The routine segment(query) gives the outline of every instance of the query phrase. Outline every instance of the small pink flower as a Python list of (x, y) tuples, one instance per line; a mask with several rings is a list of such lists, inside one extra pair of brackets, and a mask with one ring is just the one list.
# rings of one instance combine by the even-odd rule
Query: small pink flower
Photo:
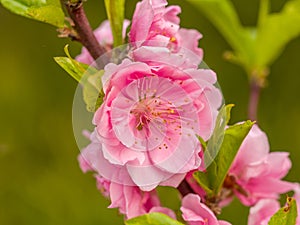
[(242, 144), (238, 153), (231, 167), (229, 175), (235, 178), (237, 185), (241, 188), (233, 190), (242, 203), (248, 206), (254, 205), (261, 199), (267, 198), (276, 199), (278, 198), (280, 194), (285, 193), (293, 189), (294, 184), (281, 180), (288, 172), (291, 167), (291, 162), (288, 156), (290, 155), (286, 152), (269, 152), (269, 145), (267, 137), (265, 133), (259, 129), (259, 127), (255, 124)]
[(182, 205), (180, 209), (182, 212), (182, 216), (185, 221), (190, 225), (229, 225), (231, 224), (225, 221), (218, 221), (215, 215), (214, 214), (205, 204), (201, 203), (201, 199), (198, 195), (194, 194), (187, 194), (182, 200)]
[[(104, 47), (107, 51), (111, 50), (113, 45), (113, 37), (110, 25), (110, 23), (107, 19), (100, 24), (100, 25), (94, 32), (94, 34), (100, 45)], [(89, 65), (93, 63), (95, 61), (89, 53), (87, 49), (83, 47), (82, 50), (81, 54), (76, 57), (77, 62), (78, 61)], [(130, 21), (128, 20), (124, 20), (123, 29), (123, 37), (127, 36), (126, 35), (126, 30), (130, 23)]]
[(158, 212), (163, 213), (175, 219), (177, 218), (175, 214), (172, 210), (160, 206), (160, 202), (158, 197), (156, 191), (146, 192), (141, 191), (137, 186), (128, 186), (112, 182), (109, 186), (109, 191), (111, 200), (111, 204), (108, 208), (118, 208), (121, 214), (126, 215), (126, 219), (128, 219), (142, 215), (147, 213)]
[[(167, 1), (163, 0), (144, 0), (137, 4), (132, 21), (132, 26), (129, 35), (129, 41), (134, 47), (138, 48), (142, 46), (155, 47), (155, 48), (160, 47), (164, 54), (163, 58), (167, 55), (166, 51), (169, 53), (176, 53), (189, 61), (188, 67), (192, 67), (197, 68), (203, 57), (203, 53), (202, 49), (198, 48), (198, 40), (203, 37), (197, 30), (180, 28), (179, 25), (180, 20), (177, 15), (181, 12), (180, 6), (171, 6), (167, 7)], [(135, 53), (134, 58), (135, 61), (143, 61), (147, 56)], [(147, 58), (151, 60), (151, 55)]]
[(111, 182), (108, 180), (98, 175), (95, 175), (96, 181), (96, 183), (97, 189), (101, 192), (104, 197), (109, 198), (110, 198), (110, 190)]
[(248, 219), (248, 225), (268, 225), (268, 223), (272, 216), (280, 209), (280, 205), (278, 201), (274, 199), (261, 199), (263, 200), (259, 200), (256, 205), (250, 208), (250, 211)]
[(175, 219), (177, 219), (173, 211), (169, 209), (160, 206), (160, 202), (158, 197), (156, 191), (146, 192), (141, 191), (137, 186), (129, 186), (115, 183), (107, 180), (99, 176), (96, 176), (97, 180), (97, 187), (100, 191), (105, 197), (109, 197), (111, 201), (109, 208), (118, 208), (120, 213), (125, 215), (127, 220), (128, 219), (135, 217), (148, 213), (154, 212), (158, 212), (163, 213)]
[(111, 200), (111, 204), (108, 208), (119, 208), (120, 213), (124, 214), (128, 219), (142, 215), (147, 213), (154, 207), (159, 207), (160, 203), (155, 191), (149, 192), (142, 192), (138, 187), (134, 186), (128, 186), (112, 182), (110, 185), (110, 191), (109, 189)]
[(197, 138), (196, 134), (207, 140), (211, 135), (214, 125), (214, 121), (217, 114), (217, 110), (221, 103), (221, 95), (218, 89), (213, 86), (216, 81), (216, 76), (212, 71), (191, 69), (181, 70), (165, 65), (158, 67), (151, 67), (145, 63), (135, 62), (126, 59), (119, 65), (107, 64), (103, 78), (103, 87), (105, 95), (104, 102), (94, 115), (95, 130), (92, 135), (92, 143), (85, 149), (94, 169), (101, 175), (112, 182), (128, 185), (138, 186), (145, 191), (149, 191), (160, 185), (165, 185), (177, 187), (184, 177), (186, 173), (199, 167), (201, 161), (199, 154), (201, 147)]
[[(107, 179), (100, 176), (101, 175), (96, 175), (97, 187), (100, 192), (106, 197), (110, 199), (111, 201), (109, 208), (118, 208), (120, 213), (124, 214), (126, 217), (128, 219), (142, 215), (147, 213), (156, 212), (160, 212), (165, 214), (175, 219), (177, 218), (175, 214), (172, 210), (160, 206), (160, 202), (158, 197), (156, 191), (146, 192), (140, 190), (139, 187), (131, 185), (125, 185), (113, 182)], [(90, 170), (94, 170), (91, 165), (93, 165), (93, 162), (97, 156), (97, 145), (93, 144), (92, 151), (90, 147), (88, 152), (88, 149), (83, 150), (79, 157), (80, 166), (85, 173), (89, 169)], [(117, 171), (117, 168), (114, 168), (113, 172)], [(94, 138), (92, 134), (91, 139)]]

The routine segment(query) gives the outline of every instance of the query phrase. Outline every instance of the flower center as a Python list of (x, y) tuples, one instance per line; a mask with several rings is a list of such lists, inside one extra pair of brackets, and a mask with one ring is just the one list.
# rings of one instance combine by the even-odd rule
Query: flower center
[(158, 97), (154, 97), (156, 96), (154, 95), (148, 99), (145, 95), (145, 98), (140, 100), (130, 112), (130, 113), (134, 115), (136, 120), (136, 129), (140, 131), (144, 129), (144, 128), (148, 130), (149, 123), (152, 122), (162, 122), (165, 124), (169, 124), (176, 123), (178, 120), (178, 114), (175, 107), (171, 101), (167, 102), (162, 100)]

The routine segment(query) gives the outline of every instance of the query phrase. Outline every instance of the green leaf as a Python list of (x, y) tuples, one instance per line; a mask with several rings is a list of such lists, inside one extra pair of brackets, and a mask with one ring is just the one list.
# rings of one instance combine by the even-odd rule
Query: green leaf
[(86, 104), (87, 110), (91, 112), (95, 112), (100, 106), (102, 104), (104, 95), (102, 87), (102, 83), (101, 79), (104, 72), (103, 70), (98, 70), (93, 67), (79, 62), (73, 59), (70, 55), (68, 49), (68, 45), (65, 46), (65, 52), (68, 57), (54, 57), (55, 61), (72, 77), (83, 86), (83, 98)]
[(82, 79), (86, 78), (85, 73), (93, 74), (97, 72), (98, 70), (95, 68), (86, 64), (82, 63), (79, 62), (73, 59), (70, 54), (68, 48), (69, 44), (64, 47), (65, 55), (66, 53), (67, 57), (54, 57), (54, 60), (67, 72), (78, 82), (80, 82), (81, 83), (85, 81)]
[(131, 219), (126, 221), (125, 222), (126, 225), (184, 225), (180, 222), (175, 220), (164, 214), (160, 213), (149, 213), (151, 214), (147, 214), (137, 217)]
[(287, 44), (293, 39), (300, 35), (300, 0), (294, 0), (286, 3), (282, 11), (278, 13), (267, 14), (259, 24), (257, 32), (257, 38), (255, 47), (256, 51), (256, 64), (258, 67), (262, 67), (270, 65), (282, 52)]
[(210, 196), (213, 195), (214, 191), (213, 181), (217, 175), (216, 167), (217, 169), (216, 161), (214, 160), (222, 146), (225, 133), (225, 129), (230, 119), (230, 112), (234, 105), (230, 103), (229, 105), (223, 106), (220, 110), (216, 120), (216, 124), (213, 133), (211, 137), (207, 143), (202, 143), (205, 141), (200, 137), (198, 137), (200, 141), (205, 148), (203, 157), (204, 163), (208, 169), (206, 173), (198, 171), (193, 174), (195, 179), (205, 191), (209, 197)]
[(193, 173), (193, 176), (194, 178), (197, 182), (203, 189), (209, 197), (213, 196), (214, 192), (212, 189), (213, 188), (210, 180), (209, 179), (208, 175), (209, 174), (205, 173), (199, 171), (197, 171)]
[(205, 173), (198, 171), (193, 174), (195, 179), (200, 185), (204, 189), (208, 196), (210, 196), (214, 193), (212, 184), (211, 180), (213, 180), (216, 175), (215, 167), (217, 166), (214, 160), (218, 153), (221, 147), (224, 137), (226, 125), (227, 125), (230, 119), (230, 112), (234, 105), (230, 104), (221, 108), (217, 117), (214, 130), (212, 135), (207, 144), (204, 141), (200, 136), (198, 138), (204, 148), (204, 154), (203, 158), (205, 166), (210, 169)]
[(205, 151), (207, 147), (207, 143), (205, 141), (201, 136), (197, 136), (198, 139), (202, 146), (204, 150)]
[(217, 195), (220, 191), (233, 161), (243, 141), (247, 135), (254, 124), (254, 122), (248, 121), (244, 122), (244, 123), (231, 126), (227, 129), (226, 128), (224, 139), (220, 150), (215, 160), (217, 165), (216, 172), (217, 170), (217, 175), (213, 181), (213, 189)]
[[(79, 83), (83, 76), (85, 71), (87, 68), (85, 64), (80, 64), (78, 61), (79, 66), (75, 64), (73, 60), (67, 57), (54, 57), (54, 60), (72, 77)], [(84, 69), (84, 71), (81, 70)]]
[(250, 65), (253, 59), (252, 55), (254, 42), (251, 33), (241, 25), (239, 18), (233, 5), (230, 0), (186, 0), (191, 3), (205, 15), (219, 31), (224, 37), (234, 50), (236, 55), (234, 58), (241, 63), (248, 66)]
[(296, 224), (297, 212), (297, 205), (295, 199), (291, 198), (292, 197), (287, 197), (287, 204), (273, 215), (270, 220), (268, 224), (271, 225), (294, 225)]
[(123, 39), (122, 34), (124, 17), (124, 13), (125, 7), (124, 9), (125, 4), (125, 0), (105, 0), (106, 11), (109, 19), (112, 31), (114, 42), (114, 47), (116, 47), (123, 44)]
[(231, 111), (234, 106), (234, 104), (228, 104), (228, 106), (227, 104), (225, 108), (226, 112), (225, 116), (225, 120), (226, 126), (228, 124), (231, 118)]
[[(219, 151), (214, 161), (210, 164), (205, 173), (198, 171), (194, 173), (194, 177), (200, 185), (206, 192), (209, 197), (217, 196), (219, 193), (233, 161), (243, 141), (249, 132), (254, 123), (250, 121), (247, 121), (243, 123), (231, 126), (225, 130), (225, 134)], [(219, 136), (214, 139), (209, 141), (212, 143), (216, 142), (217, 144), (220, 140), (220, 133), (219, 129), (226, 126), (225, 122), (219, 121), (218, 122), (214, 132)], [(219, 119), (223, 117), (223, 112), (229, 113), (232, 106), (231, 105), (221, 109), (219, 115)], [(208, 143), (206, 151), (210, 148)], [(215, 135), (213, 133), (212, 137)], [(223, 118), (223, 120), (227, 120)]]
[(95, 112), (101, 105), (103, 102), (104, 93), (102, 87), (102, 81), (101, 79), (103, 75), (104, 71), (105, 70), (101, 70), (91, 75), (87, 78), (87, 83), (86, 81), (84, 85), (83, 83), (83, 97), (86, 104), (87, 110), (91, 112)]
[(206, 145), (205, 152), (203, 157), (205, 166), (208, 167), (214, 160), (217, 155), (219, 150), (220, 150), (223, 140), (225, 132), (226, 125), (227, 125), (230, 119), (230, 112), (234, 105), (232, 104), (228, 104), (230, 105), (224, 106), (221, 108), (217, 117), (213, 133), (210, 138)]
[(251, 80), (254, 79), (263, 84), (268, 74), (268, 68), (281, 53), (289, 42), (300, 35), (300, 0), (292, 0), (287, 2), (281, 12), (269, 14), (270, 0), (260, 0), (260, 9), (257, 27), (253, 28), (243, 27), (240, 21), (231, 0), (186, 0), (192, 3), (197, 8), (206, 16), (219, 31), (231, 46), (234, 52), (227, 52), (224, 55), (226, 59), (243, 67)]
[(64, 17), (65, 17), (62, 9), (59, 0), (0, 0), (0, 3), (6, 8), (12, 12), (25, 17), (33, 19), (53, 25), (57, 27), (63, 27), (64, 25)]

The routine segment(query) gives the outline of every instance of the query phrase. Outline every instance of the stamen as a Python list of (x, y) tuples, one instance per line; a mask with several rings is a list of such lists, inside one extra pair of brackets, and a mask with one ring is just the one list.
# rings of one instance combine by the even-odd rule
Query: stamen
[(171, 37), (170, 40), (170, 42), (176, 42), (176, 38), (175, 37)]
[[(178, 113), (175, 107), (172, 103), (171, 101), (164, 101), (157, 97), (154, 98), (146, 94), (140, 94), (144, 97), (143, 98), (139, 98), (139, 101), (135, 106), (130, 112), (131, 115), (132, 113), (135, 117), (137, 122), (136, 129), (140, 131), (144, 129), (143, 128), (148, 126), (148, 125), (151, 121), (159, 119), (159, 121), (162, 121), (166, 125), (170, 125), (178, 123), (180, 120)], [(163, 130), (163, 126), (157, 126), (158, 129)], [(153, 89), (155, 90), (149, 91), (155, 93), (157, 90)], [(178, 124), (177, 128), (182, 128)]]

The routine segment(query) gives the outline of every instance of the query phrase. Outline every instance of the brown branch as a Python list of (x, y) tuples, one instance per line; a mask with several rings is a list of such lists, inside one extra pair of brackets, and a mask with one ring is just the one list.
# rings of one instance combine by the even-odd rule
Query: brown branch
[(182, 196), (183, 197), (190, 193), (195, 193), (193, 189), (192, 189), (186, 180), (183, 180), (177, 188), (181, 194)]
[[(84, 10), (82, 1), (79, 1), (74, 3), (70, 1), (68, 1), (65, 3), (67, 11), (74, 23), (74, 28), (78, 34), (78, 41), (80, 41), (84, 47), (88, 50), (93, 59), (96, 60), (102, 55), (106, 52), (105, 48), (100, 45), (94, 35), (93, 31), (87, 18)], [(103, 68), (103, 62), (98, 62), (99, 60), (97, 62), (97, 63), (99, 67)]]
[(257, 122), (257, 115), (258, 107), (260, 99), (260, 96), (262, 89), (266, 87), (266, 83), (267, 83), (266, 79), (270, 72), (269, 68), (268, 67), (264, 67), (262, 68), (254, 69), (250, 71), (248, 71), (248, 74), (250, 78), (249, 83), (250, 90), (248, 108), (248, 118), (252, 120)]

